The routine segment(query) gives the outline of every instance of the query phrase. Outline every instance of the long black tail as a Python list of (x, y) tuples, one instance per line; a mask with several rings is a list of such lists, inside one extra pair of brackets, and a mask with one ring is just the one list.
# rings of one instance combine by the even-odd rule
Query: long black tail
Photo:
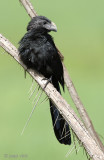
[[(54, 132), (58, 141), (63, 144), (68, 145), (66, 144), (70, 145), (71, 143), (71, 136), (69, 126), (68, 124), (59, 112), (53, 103), (50, 101), (50, 108), (52, 119), (53, 124)], [(60, 90), (59, 84), (57, 80), (53, 78), (52, 79), (52, 83), (54, 86), (58, 91), (59, 92), (61, 93)]]

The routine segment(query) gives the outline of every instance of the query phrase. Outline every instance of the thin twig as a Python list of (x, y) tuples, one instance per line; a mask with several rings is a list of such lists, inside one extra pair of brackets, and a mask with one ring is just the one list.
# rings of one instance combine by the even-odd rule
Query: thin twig
[(32, 92), (31, 90), (31, 93), (29, 97), (30, 100), (31, 98), (38, 87), (38, 84)]
[(28, 118), (28, 119), (25, 124), (21, 133), (22, 136), (24, 132), (24, 131), (28, 124), (31, 118), (36, 106), (37, 106), (38, 103), (43, 93), (43, 89), (37, 100)]
[[(70, 105), (66, 102), (60, 94), (53, 86), (53, 85), (49, 83), (46, 87), (44, 90), (44, 88), (47, 80), (43, 81), (43, 76), (41, 76), (34, 71), (32, 70), (27, 70), (27, 71), (31, 76), (41, 87), (45, 92), (47, 95), (55, 105), (64, 118), (69, 124), (70, 126), (73, 130), (85, 148), (87, 152), (93, 160), (104, 160), (104, 155), (102, 151), (101, 151), (99, 147), (96, 143), (92, 138), (89, 133), (86, 129), (83, 124), (72, 109), (71, 109)], [(25, 69), (26, 68), (25, 66), (20, 60), (18, 52), (15, 46), (12, 45), (5, 37), (0, 34), (0, 46), (3, 48)]]
[[(64, 75), (65, 83), (67, 87), (71, 97), (77, 109), (82, 120), (83, 121), (86, 128), (89, 132), (92, 137), (96, 142), (104, 153), (104, 147), (94, 128), (94, 127), (86, 111), (84, 106), (81, 101), (75, 88), (69, 75), (67, 70), (64, 65), (63, 63), (64, 69)], [(23, 5), (27, 12), (30, 17), (32, 18), (38, 15), (37, 14), (35, 11), (32, 5), (29, 0), (20, 0), (20, 1)], [(63, 61), (64, 56), (63, 58), (63, 56), (59, 50), (57, 49), (60, 56)], [(34, 13), (33, 11), (34, 10)]]

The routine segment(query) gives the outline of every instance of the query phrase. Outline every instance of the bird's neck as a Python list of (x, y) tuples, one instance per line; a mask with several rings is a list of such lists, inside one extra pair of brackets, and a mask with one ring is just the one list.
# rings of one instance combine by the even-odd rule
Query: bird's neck
[(36, 36), (44, 35), (49, 34), (46, 32), (48, 31), (43, 28), (39, 28), (37, 29), (33, 29), (29, 31), (31, 35)]

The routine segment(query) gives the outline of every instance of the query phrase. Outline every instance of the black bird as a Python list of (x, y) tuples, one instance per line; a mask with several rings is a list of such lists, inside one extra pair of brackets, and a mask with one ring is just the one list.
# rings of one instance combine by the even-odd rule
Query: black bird
[[(46, 78), (49, 79), (51, 76), (51, 82), (57, 90), (57, 91), (61, 93), (60, 90), (59, 83), (60, 83), (64, 91), (64, 85), (63, 68), (60, 57), (56, 48), (52, 37), (49, 33), (51, 31), (57, 31), (57, 29), (56, 25), (47, 18), (43, 16), (36, 16), (38, 17), (34, 17), (29, 23), (27, 27), (27, 32), (24, 36), (19, 43), (20, 45), (18, 51), (19, 49), (20, 58), (25, 65), (26, 65), (28, 69), (30, 68), (36, 71), (41, 74)], [(50, 100), (50, 109), (53, 123), (54, 131), (55, 134), (59, 142), (63, 144), (71, 144), (71, 136), (69, 126), (67, 122), (65, 120), (61, 115), (53, 103)]]

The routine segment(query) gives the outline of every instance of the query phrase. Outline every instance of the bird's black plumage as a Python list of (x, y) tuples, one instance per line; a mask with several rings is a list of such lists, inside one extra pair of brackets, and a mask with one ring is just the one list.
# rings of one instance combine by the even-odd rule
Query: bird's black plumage
[[(51, 36), (48, 32), (52, 31), (56, 31), (57, 29), (54, 23), (53, 24), (50, 20), (43, 16), (36, 16), (38, 17), (34, 17), (29, 23), (27, 27), (27, 32), (24, 36), (19, 43), (20, 45), (18, 50), (19, 50), (20, 57), (23, 62), (27, 67), (28, 69), (30, 68), (37, 71), (38, 72), (48, 78), (52, 77), (52, 83), (57, 90), (61, 93), (60, 90), (59, 83), (60, 83), (64, 91), (64, 86), (63, 67), (60, 58), (60, 57), (56, 48), (53, 40)], [(51, 112), (54, 129), (55, 134), (59, 142), (65, 144), (71, 144), (71, 138), (69, 126), (68, 124), (63, 118), (57, 109), (51, 101), (50, 102), (50, 110)]]

